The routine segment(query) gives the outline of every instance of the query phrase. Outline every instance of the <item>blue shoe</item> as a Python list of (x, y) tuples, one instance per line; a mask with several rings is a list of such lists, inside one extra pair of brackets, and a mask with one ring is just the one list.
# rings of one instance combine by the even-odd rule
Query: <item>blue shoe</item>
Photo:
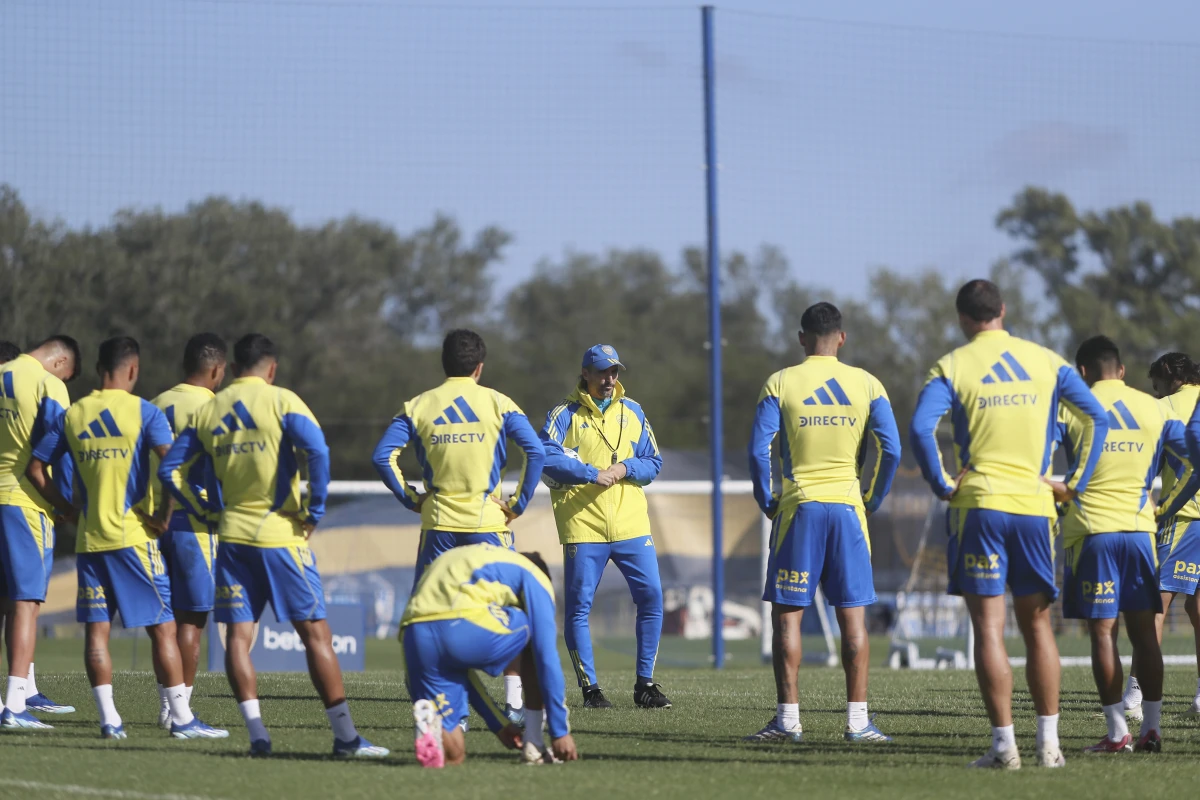
[(779, 723), (777, 717), (773, 717), (764, 728), (753, 734), (743, 737), (742, 741), (751, 742), (785, 742), (798, 743), (802, 741), (803, 734), (801, 725), (797, 724), (791, 728), (785, 730)]
[(51, 730), (52, 726), (37, 719), (27, 710), (17, 714), (6, 708), (0, 714), (0, 729), (7, 730)]
[(68, 714), (76, 711), (75, 707), (67, 705), (60, 705), (55, 703), (44, 694), (40, 692), (26, 699), (27, 710), (34, 712), (45, 714)]
[(514, 708), (506, 703), (504, 710), (504, 715), (508, 722), (523, 730), (525, 726), (525, 719), (524, 708)]
[(184, 725), (171, 724), (170, 735), (175, 739), (221, 739), (226, 738), (230, 735), (227, 730), (216, 728), (205, 723), (196, 716), (192, 721)]
[(355, 740), (346, 742), (335, 739), (333, 746), (333, 754), (338, 757), (355, 758), (382, 758), (388, 756), (390, 752), (387, 748), (376, 746), (360, 735)]
[(866, 727), (859, 731), (852, 731), (847, 727), (844, 736), (845, 740), (849, 742), (868, 742), (872, 743), (891, 742), (892, 738), (884, 734), (875, 724), (873, 716)]
[(127, 735), (123, 725), (114, 726), (110, 725), (101, 725), (101, 738), (111, 740), (126, 739)]
[(272, 743), (270, 739), (251, 740), (249, 755), (252, 757), (266, 757), (271, 755), (272, 749)]

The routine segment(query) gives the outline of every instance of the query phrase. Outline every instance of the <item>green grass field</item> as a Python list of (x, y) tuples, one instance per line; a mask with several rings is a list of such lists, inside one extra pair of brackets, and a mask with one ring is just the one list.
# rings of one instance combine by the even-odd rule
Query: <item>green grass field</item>
[[(738, 738), (759, 728), (774, 712), (771, 672), (758, 663), (754, 642), (731, 643), (730, 665), (721, 673), (671, 664), (703, 663), (707, 642), (665, 642), (658, 676), (676, 707), (655, 713), (632, 707), (632, 643), (606, 640), (598, 650), (598, 669), (616, 708), (607, 712), (582, 711), (577, 690), (569, 691), (573, 730), (583, 760), (563, 767), (524, 768), (487, 732), (477, 728), (468, 734), (469, 764), (455, 770), (422, 770), (412, 758), (410, 711), (396, 642), (371, 642), (367, 673), (346, 676), (352, 710), (363, 735), (394, 750), (391, 758), (379, 763), (345, 763), (328, 756), (331, 739), (324, 715), (305, 674), (260, 675), (264, 717), (274, 738), (275, 757), (260, 761), (244, 756), (248, 741), (223, 675), (201, 674), (192, 704), (202, 719), (231, 728), (231, 739), (212, 742), (175, 742), (155, 726), (157, 694), (149, 671), (122, 671), (115, 679), (116, 700), (131, 738), (111, 743), (98, 739), (97, 716), (81, 666), (82, 640), (49, 640), (38, 645), (39, 686), (59, 701), (76, 704), (79, 713), (57, 718), (54, 732), (0, 735), (0, 797), (215, 798), (389, 798), (408, 796), (468, 798), (545, 798), (862, 796), (913, 797), (948, 796), (1058, 798), (1084, 789), (1154, 796), (1192, 787), (1200, 757), (1200, 722), (1181, 716), (1196, 687), (1195, 668), (1168, 668), (1164, 722), (1165, 752), (1158, 756), (1086, 757), (1078, 751), (1100, 737), (1104, 728), (1088, 668), (1065, 669), (1061, 734), (1069, 765), (1059, 772), (1028, 767), (1017, 774), (967, 773), (962, 766), (987, 748), (989, 729), (971, 672), (910, 672), (874, 667), (870, 700), (880, 726), (897, 740), (888, 746), (853, 746), (843, 742), (844, 698), (841, 670), (806, 666), (802, 676), (802, 718), (806, 738), (802, 745), (747, 745)], [(1016, 705), (1018, 738), (1028, 760), (1033, 754), (1033, 711), (1019, 673)], [(131, 640), (113, 642), (117, 665), (132, 664)], [(1062, 650), (1086, 651), (1086, 641), (1067, 636)], [(873, 641), (873, 665), (886, 656), (884, 641)], [(148, 665), (147, 643), (140, 641), (139, 666)], [(1169, 652), (1187, 652), (1184, 640), (1169, 643)]]

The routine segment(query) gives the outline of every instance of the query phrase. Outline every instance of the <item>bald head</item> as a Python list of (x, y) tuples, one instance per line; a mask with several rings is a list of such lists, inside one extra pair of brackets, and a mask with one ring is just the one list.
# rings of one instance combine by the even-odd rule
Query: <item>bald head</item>
[(29, 351), (29, 355), (38, 360), (46, 370), (66, 383), (73, 380), (79, 375), (81, 362), (81, 352), (77, 341), (71, 337), (63, 335), (55, 335), (45, 340)]

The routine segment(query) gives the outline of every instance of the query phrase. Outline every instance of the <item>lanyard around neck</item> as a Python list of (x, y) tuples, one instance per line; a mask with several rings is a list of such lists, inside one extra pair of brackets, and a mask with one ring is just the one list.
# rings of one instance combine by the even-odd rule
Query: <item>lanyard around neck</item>
[(618, 460), (617, 453), (622, 443), (624, 430), (626, 425), (624, 404), (621, 404), (621, 414), (619, 424), (619, 433), (617, 443), (615, 447), (609, 442), (603, 428), (603, 422), (604, 412), (600, 412), (600, 423), (596, 429), (605, 445), (612, 452), (611, 463), (614, 466)]

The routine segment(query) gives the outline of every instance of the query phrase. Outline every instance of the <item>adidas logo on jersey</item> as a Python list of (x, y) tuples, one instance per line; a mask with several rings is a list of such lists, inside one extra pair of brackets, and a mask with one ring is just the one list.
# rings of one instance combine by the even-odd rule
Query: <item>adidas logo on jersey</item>
[(818, 405), (843, 405), (848, 406), (852, 403), (838, 382), (832, 378), (816, 390), (813, 395), (804, 400), (803, 404), (809, 406)]
[(1110, 430), (1140, 430), (1140, 427), (1128, 409), (1122, 401), (1116, 401), (1113, 406), (1107, 413), (1107, 418)]
[(1031, 377), (1011, 354), (1006, 351), (1001, 356), (1001, 360), (992, 366), (989, 374), (982, 379), (982, 384), (992, 384), (999, 382), (1030, 381)]
[(108, 409), (100, 411), (99, 417), (88, 424), (88, 430), (77, 435), (80, 440), (87, 440), (95, 438), (120, 437), (122, 433)]
[(257, 430), (255, 421), (242, 401), (238, 400), (233, 406), (232, 412), (222, 417), (223, 426), (219, 426), (212, 431), (212, 436), (223, 436), (242, 429), (249, 430)]
[(476, 423), (480, 421), (464, 397), (460, 396), (455, 399), (451, 405), (445, 408), (442, 414), (433, 421), (434, 425), (456, 424), (465, 422), (470, 423)]

